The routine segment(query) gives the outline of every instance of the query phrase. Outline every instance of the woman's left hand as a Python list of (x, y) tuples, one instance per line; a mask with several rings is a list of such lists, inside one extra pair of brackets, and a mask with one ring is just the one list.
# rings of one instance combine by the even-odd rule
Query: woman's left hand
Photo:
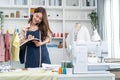
[(31, 42), (34, 42), (37, 47), (39, 46), (43, 46), (42, 45), (50, 42), (50, 38), (48, 36), (44, 41), (40, 42), (42, 41), (37, 41), (35, 40)]
[(35, 41), (31, 41), (34, 42), (37, 47), (41, 46), (42, 44), (42, 42), (34, 40)]

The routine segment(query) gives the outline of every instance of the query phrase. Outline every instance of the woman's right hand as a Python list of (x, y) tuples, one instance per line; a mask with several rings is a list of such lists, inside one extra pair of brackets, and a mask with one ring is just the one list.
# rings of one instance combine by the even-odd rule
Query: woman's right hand
[(41, 41), (32, 40), (34, 41), (31, 42), (34, 42), (37, 47), (41, 46), (42, 45), (43, 45)]
[(34, 36), (30, 35), (28, 35), (28, 40), (34, 39)]

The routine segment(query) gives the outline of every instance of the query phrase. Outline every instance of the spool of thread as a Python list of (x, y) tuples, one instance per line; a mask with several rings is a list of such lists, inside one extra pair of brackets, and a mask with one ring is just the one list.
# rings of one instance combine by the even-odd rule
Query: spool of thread
[(62, 74), (62, 68), (59, 68), (58, 73), (61, 74)]
[(64, 62), (65, 61), (61, 62), (61, 67), (64, 68), (65, 68), (65, 66)]
[(61, 37), (63, 37), (63, 33), (61, 33)]
[(59, 37), (59, 33), (57, 33), (57, 37)]
[(67, 72), (66, 73), (66, 68), (63, 68), (63, 70), (62, 74), (66, 74)]
[(61, 67), (64, 68), (72, 68), (73, 66), (71, 61), (64, 61), (62, 62), (61, 63)]

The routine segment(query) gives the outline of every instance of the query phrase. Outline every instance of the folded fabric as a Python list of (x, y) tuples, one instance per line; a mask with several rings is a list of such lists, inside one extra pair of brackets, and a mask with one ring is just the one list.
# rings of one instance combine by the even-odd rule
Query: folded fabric
[(0, 80), (57, 80), (58, 75), (57, 72), (48, 71), (44, 70), (29, 70), (31, 71), (26, 70), (22, 71), (24, 70), (20, 71), (17, 71), (4, 73), (0, 73)]

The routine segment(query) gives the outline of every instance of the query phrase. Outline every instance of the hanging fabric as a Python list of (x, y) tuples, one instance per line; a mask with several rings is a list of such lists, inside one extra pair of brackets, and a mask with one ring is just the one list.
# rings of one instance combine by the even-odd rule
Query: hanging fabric
[(1, 32), (0, 35), (0, 62), (6, 61), (5, 60), (5, 47), (4, 36)]
[(5, 35), (5, 61), (9, 61), (10, 59), (10, 34), (8, 30), (7, 31)]
[(13, 61), (19, 61), (19, 53), (20, 47), (19, 49), (20, 45), (20, 40), (19, 35), (17, 31), (15, 31), (12, 38), (11, 42), (11, 46), (12, 58)]

